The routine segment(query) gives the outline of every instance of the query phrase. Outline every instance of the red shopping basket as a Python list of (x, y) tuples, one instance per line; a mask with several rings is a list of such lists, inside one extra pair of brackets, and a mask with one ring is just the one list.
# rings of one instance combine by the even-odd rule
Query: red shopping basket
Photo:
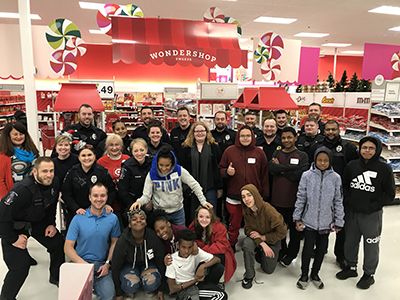
[(55, 131), (53, 126), (46, 126), (42, 128), (41, 129), (41, 137), (42, 141), (43, 151), (44, 152), (47, 150), (52, 150), (54, 146), (55, 136)]

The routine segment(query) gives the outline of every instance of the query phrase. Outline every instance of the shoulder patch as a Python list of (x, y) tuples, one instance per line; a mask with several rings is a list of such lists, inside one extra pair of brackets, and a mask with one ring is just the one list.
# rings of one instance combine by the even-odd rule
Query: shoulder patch
[(8, 197), (4, 198), (4, 204), (9, 205), (11, 205), (14, 201), (15, 198), (19, 196), (18, 195), (15, 191), (10, 191), (7, 196)]

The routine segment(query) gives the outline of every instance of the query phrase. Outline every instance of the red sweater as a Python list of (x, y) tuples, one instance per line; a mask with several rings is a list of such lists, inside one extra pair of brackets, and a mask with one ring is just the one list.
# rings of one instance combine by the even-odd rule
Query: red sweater
[(11, 158), (8, 156), (2, 153), (0, 153), (0, 199), (4, 197), (11, 189), (14, 185), (11, 169)]
[[(235, 144), (227, 148), (223, 154), (222, 158), (219, 165), (220, 171), (223, 178), (227, 178), (227, 186), (228, 190), (227, 193), (228, 197), (237, 200), (241, 200), (240, 195), (240, 189), (247, 184), (252, 184), (256, 186), (262, 196), (269, 196), (268, 162), (264, 151), (255, 146), (256, 141), (253, 131), (252, 134), (252, 141), (250, 145), (245, 147), (240, 144), (239, 137), (239, 131), (236, 136)], [(227, 175), (227, 169), (231, 161), (236, 173), (232, 176)]]
[[(225, 282), (229, 281), (233, 275), (237, 267), (237, 264), (234, 253), (227, 238), (227, 231), (224, 225), (219, 222), (215, 222), (213, 225), (213, 229), (212, 234), (210, 238), (210, 244), (206, 245), (202, 240), (196, 240), (199, 247), (206, 252), (214, 255), (223, 254), (225, 255)], [(193, 221), (189, 226), (189, 229), (195, 232), (194, 223)]]

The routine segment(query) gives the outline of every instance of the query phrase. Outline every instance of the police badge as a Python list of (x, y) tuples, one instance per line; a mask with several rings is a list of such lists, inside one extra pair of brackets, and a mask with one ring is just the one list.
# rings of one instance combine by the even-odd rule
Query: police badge
[(94, 174), (91, 178), (91, 181), (94, 185), (97, 181), (97, 176), (95, 175)]
[(341, 152), (343, 148), (341, 147), (343, 146), (339, 145), (336, 147), (336, 152)]
[(230, 135), (228, 133), (225, 137), (226, 142), (227, 141), (230, 140)]

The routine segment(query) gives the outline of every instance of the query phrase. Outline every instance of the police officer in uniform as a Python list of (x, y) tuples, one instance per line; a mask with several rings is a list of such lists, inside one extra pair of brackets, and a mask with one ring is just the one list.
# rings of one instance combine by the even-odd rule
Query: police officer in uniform
[(5, 276), (0, 298), (2, 300), (14, 300), (19, 292), (23, 284), (29, 273), (30, 265), (30, 258), (27, 249), (27, 239), (31, 236), (46, 248), (50, 255), (50, 283), (58, 285), (60, 265), (64, 263), (65, 259), (63, 248), (64, 244), (64, 240), (62, 236), (55, 227), (55, 222), (56, 208), (59, 192), (59, 183), (58, 179), (54, 177), (54, 165), (52, 161), (49, 157), (39, 157), (35, 162), (32, 174), (18, 183), (1, 199), (0, 206), (0, 234), (3, 254), (3, 258), (9, 270)]
[[(106, 133), (101, 129), (91, 124), (92, 123), (94, 116), (92, 107), (88, 104), (82, 104), (79, 109), (78, 113), (79, 123), (73, 124), (68, 126), (62, 130), (62, 134), (63, 132), (69, 133), (72, 140), (71, 152), (77, 154), (82, 147), (86, 144), (91, 144), (94, 148), (96, 153), (96, 157), (99, 158), (103, 156), (104, 150), (102, 147), (98, 147), (101, 141), (107, 138)], [(52, 157), (56, 156), (55, 152), (53, 149)]]
[(232, 145), (234, 145), (236, 137), (236, 131), (227, 127), (227, 116), (225, 111), (217, 111), (214, 115), (214, 119), (215, 129), (211, 130), (212, 135), (219, 146), (221, 153), (221, 157), (226, 148), (227, 148)]
[(170, 133), (170, 143), (173, 148), (175, 155), (178, 159), (178, 164), (180, 164), (179, 160), (180, 154), (181, 149), (182, 151), (182, 144), (185, 140), (188, 134), (191, 127), (190, 120), (190, 115), (189, 111), (187, 107), (180, 107), (177, 111), (178, 126), (172, 129)]
[(256, 126), (256, 122), (257, 120), (255, 112), (248, 110), (245, 114), (245, 125), (249, 126), (253, 131), (255, 135), (256, 140), (258, 139), (262, 139), (263, 135), (263, 131)]
[(318, 134), (319, 125), (317, 120), (313, 118), (309, 118), (305, 120), (304, 124), (305, 132), (301, 134), (298, 138), (296, 142), (296, 147), (300, 150), (307, 153), (309, 160), (313, 160), (310, 157), (310, 150), (311, 146), (315, 143), (320, 143), (326, 138), (322, 135)]
[[(318, 123), (318, 134), (324, 134), (325, 130), (324, 128), (325, 124), (321, 119), (322, 109), (321, 105), (319, 103), (313, 102), (308, 107), (308, 117), (316, 119)], [(305, 132), (305, 128), (304, 123), (303, 126), (301, 128), (301, 134), (303, 134)]]

